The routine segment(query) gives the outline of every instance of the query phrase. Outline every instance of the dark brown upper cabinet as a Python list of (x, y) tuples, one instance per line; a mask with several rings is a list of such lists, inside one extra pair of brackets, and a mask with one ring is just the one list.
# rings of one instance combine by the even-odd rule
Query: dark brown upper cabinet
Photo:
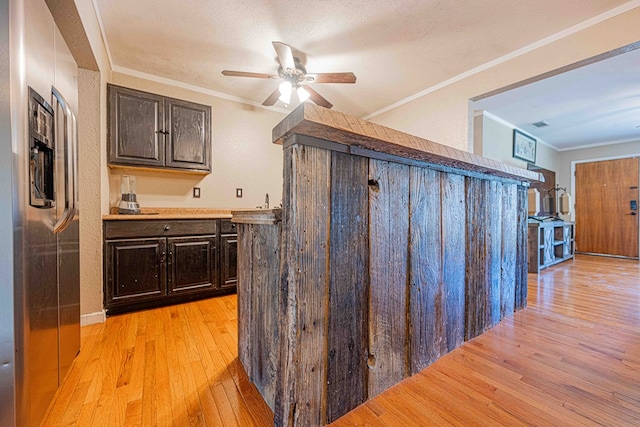
[(108, 157), (110, 166), (157, 168), (186, 172), (211, 173), (211, 107), (186, 101), (165, 97), (150, 93), (108, 84)]

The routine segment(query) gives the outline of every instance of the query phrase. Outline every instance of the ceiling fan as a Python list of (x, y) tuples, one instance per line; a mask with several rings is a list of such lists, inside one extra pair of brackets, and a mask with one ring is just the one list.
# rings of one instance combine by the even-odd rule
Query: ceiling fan
[(277, 74), (271, 74), (224, 70), (221, 73), (226, 76), (231, 76), (270, 79), (282, 79), (283, 81), (269, 96), (262, 104), (266, 106), (274, 105), (277, 99), (288, 105), (291, 101), (291, 96), (294, 90), (301, 103), (309, 98), (318, 105), (328, 108), (333, 106), (329, 101), (309, 86), (309, 83), (350, 83), (352, 84), (356, 82), (356, 77), (352, 72), (329, 73), (307, 73), (306, 69), (301, 63), (299, 58), (293, 56), (292, 50), (290, 46), (282, 42), (272, 41), (279, 63)]

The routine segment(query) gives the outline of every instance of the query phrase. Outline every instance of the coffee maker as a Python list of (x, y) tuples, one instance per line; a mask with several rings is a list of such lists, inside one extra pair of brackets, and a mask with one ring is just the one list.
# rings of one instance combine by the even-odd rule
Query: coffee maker
[(140, 214), (140, 207), (135, 193), (136, 185), (136, 180), (135, 176), (127, 175), (123, 175), (121, 181), (121, 201), (119, 202), (118, 209), (119, 214)]

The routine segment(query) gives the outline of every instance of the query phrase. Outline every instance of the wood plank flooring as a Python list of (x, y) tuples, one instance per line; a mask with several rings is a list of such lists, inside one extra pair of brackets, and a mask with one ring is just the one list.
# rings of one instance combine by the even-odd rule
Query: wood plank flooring
[[(491, 330), (450, 353), (429, 367), (355, 409), (331, 425), (337, 426), (369, 425), (374, 426), (485, 426), (490, 425), (521, 426), (640, 426), (640, 264), (636, 261), (578, 255), (576, 259), (542, 271), (540, 275), (529, 275), (529, 307), (509, 317)], [(237, 359), (236, 296), (227, 296), (182, 305), (112, 317), (104, 324), (85, 327), (82, 332), (82, 350), (50, 408), (43, 425), (48, 426), (266, 426), (274, 424), (272, 414), (254, 387), (250, 384)]]

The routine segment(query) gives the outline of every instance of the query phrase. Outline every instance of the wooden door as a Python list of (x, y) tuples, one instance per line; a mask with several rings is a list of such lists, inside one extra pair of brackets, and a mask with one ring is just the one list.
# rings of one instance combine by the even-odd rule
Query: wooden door
[(638, 158), (619, 159), (577, 164), (575, 177), (576, 229), (576, 251), (587, 253), (622, 256), (632, 258), (638, 258), (638, 221), (637, 208), (632, 210), (632, 200), (638, 202), (638, 185), (639, 163)]

